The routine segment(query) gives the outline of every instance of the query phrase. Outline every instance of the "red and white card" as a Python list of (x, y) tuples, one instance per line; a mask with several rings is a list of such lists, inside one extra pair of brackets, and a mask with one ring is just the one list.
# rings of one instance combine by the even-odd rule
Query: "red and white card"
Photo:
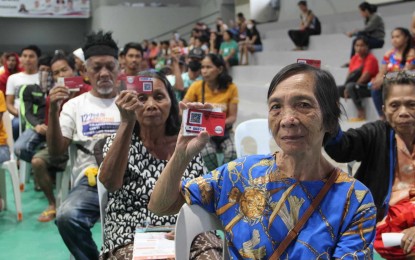
[(126, 84), (126, 89), (129, 90), (134, 90), (138, 93), (142, 93), (149, 94), (153, 92), (153, 78), (144, 76), (126, 76), (125, 80)]
[(321, 66), (321, 60), (307, 59), (297, 59), (297, 63), (302, 63), (307, 64), (313, 66), (317, 68), (320, 68)]
[(183, 120), (183, 136), (194, 136), (203, 131), (207, 131), (211, 136), (223, 136), (225, 132), (225, 128), (226, 112), (221, 112), (221, 108), (216, 108), (211, 110), (193, 109), (187, 109), (183, 111), (182, 122)]
[(82, 76), (77, 76), (73, 77), (64, 77), (66, 78), (60, 77), (58, 78), (57, 83), (59, 85), (63, 85), (69, 88), (69, 91), (74, 92), (80, 91), (80, 89), (86, 86), (86, 84)]

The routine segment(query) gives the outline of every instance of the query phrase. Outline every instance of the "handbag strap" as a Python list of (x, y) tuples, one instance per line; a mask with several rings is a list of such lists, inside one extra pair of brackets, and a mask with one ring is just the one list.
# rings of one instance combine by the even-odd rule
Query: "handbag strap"
[(206, 103), (205, 102), (205, 82), (203, 79), (202, 84), (202, 104)]
[(324, 185), (317, 195), (313, 200), (311, 204), (307, 209), (304, 214), (301, 218), (296, 224), (293, 229), (290, 230), (285, 239), (281, 242), (276, 251), (271, 255), (270, 260), (275, 260), (279, 259), (282, 254), (290, 244), (299, 234), (303, 226), (307, 221), (318, 206), (337, 178), (339, 174), (338, 168), (334, 168), (329, 178)]

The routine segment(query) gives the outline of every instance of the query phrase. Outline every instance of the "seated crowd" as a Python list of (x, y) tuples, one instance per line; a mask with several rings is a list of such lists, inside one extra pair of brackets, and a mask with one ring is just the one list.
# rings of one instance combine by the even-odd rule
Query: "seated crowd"
[[(111, 33), (100, 31), (89, 34), (82, 47), (68, 54), (58, 49), (52, 56), (44, 55), (36, 45), (27, 45), (20, 53), (8, 52), (3, 55), (3, 67), (0, 73), (0, 117), (7, 110), (12, 118), (14, 151), (8, 150), (4, 125), (0, 123), (0, 163), (9, 160), (11, 151), (23, 162), (31, 163), (36, 188), (44, 192), (49, 204), (37, 219), (41, 222), (55, 221), (63, 241), (75, 259), (132, 259), (135, 229), (148, 225), (174, 225), (179, 211), (185, 203), (198, 205), (217, 216), (223, 225), (230, 256), (234, 259), (372, 259), (374, 250), (387, 259), (410, 259), (415, 257), (415, 183), (414, 153), (415, 135), (415, 72), (415, 53), (412, 35), (408, 29), (400, 27), (394, 29), (391, 34), (393, 49), (385, 53), (380, 65), (369, 49), (379, 47), (369, 35), (371, 19), (381, 19), (371, 5), (358, 5), (368, 28), (349, 34), (355, 36), (347, 79), (344, 86), (337, 87), (333, 76), (328, 72), (309, 65), (296, 63), (288, 65), (277, 73), (269, 85), (267, 97), (269, 129), (273, 138), (281, 150), (267, 155), (255, 155), (236, 158), (233, 129), (237, 118), (239, 98), (238, 88), (228, 71), (231, 66), (248, 64), (250, 52), (262, 51), (261, 37), (254, 20), (247, 20), (241, 12), (237, 16), (237, 21), (227, 24), (218, 17), (215, 32), (201, 22), (196, 24), (188, 42), (175, 32), (169, 41), (128, 42), (120, 51)], [(207, 109), (220, 108), (226, 115), (224, 136), (210, 136), (204, 131), (195, 136), (183, 136), (181, 114), (186, 109)], [(366, 120), (362, 97), (373, 97), (381, 120), (342, 132), (340, 125), (341, 107), (339, 99), (351, 97), (358, 111), (357, 120)], [(301, 13), (301, 30), (290, 30), (289, 35), (299, 51), (306, 49), (310, 35), (321, 33), (320, 22), (304, 1), (298, 3)], [(221, 259), (223, 250), (220, 238), (215, 232), (205, 232), (196, 237), (191, 246), (191, 259)], [(97, 184), (99, 180), (108, 191), (102, 248), (98, 248), (90, 231), (100, 217)], [(58, 208), (54, 192), (55, 173), (64, 170), (71, 155), (71, 192)], [(321, 147), (337, 162), (361, 161), (361, 165), (354, 178), (333, 165), (323, 155)], [(140, 93), (127, 87), (130, 76), (151, 78), (152, 91)], [(384, 246), (381, 234), (389, 232), (402, 232), (401, 245), (391, 248)], [(62, 78), (82, 76), (85, 84), (79, 89), (68, 88)], [(174, 233), (166, 236), (174, 239)], [(3, 203), (0, 197), (0, 212)]]

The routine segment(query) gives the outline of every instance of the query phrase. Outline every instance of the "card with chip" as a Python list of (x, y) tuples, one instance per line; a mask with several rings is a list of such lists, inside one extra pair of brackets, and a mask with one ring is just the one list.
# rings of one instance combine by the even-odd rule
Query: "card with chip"
[(84, 87), (86, 85), (82, 76), (77, 76), (73, 77), (64, 77), (66, 78), (60, 77), (58, 78), (57, 83), (59, 85), (63, 85), (69, 88), (69, 91), (74, 92), (80, 91), (80, 89)]
[(211, 136), (223, 136), (225, 131), (225, 127), (226, 113), (222, 112), (220, 108), (210, 109), (212, 110), (196, 109), (187, 109), (183, 111), (183, 132), (185, 136), (193, 136), (203, 131), (207, 131)]
[(307, 59), (297, 59), (297, 63), (303, 63), (313, 66), (317, 68), (320, 68), (321, 66), (321, 60)]
[(134, 90), (138, 93), (145, 93), (147, 94), (152, 93), (153, 89), (153, 78), (144, 76), (126, 76), (126, 89), (129, 90)]

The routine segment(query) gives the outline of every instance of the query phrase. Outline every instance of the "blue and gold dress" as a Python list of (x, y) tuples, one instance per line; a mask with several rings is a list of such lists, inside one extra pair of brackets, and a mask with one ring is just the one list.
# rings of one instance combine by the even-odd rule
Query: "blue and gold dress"
[[(247, 156), (228, 163), (205, 175), (194, 179), (187, 179), (182, 182), (182, 192), (188, 204), (196, 204), (217, 215), (225, 229), (231, 259), (266, 259), (270, 257), (311, 204), (313, 199), (323, 186), (326, 180), (312, 181), (300, 181), (286, 176), (280, 172), (276, 163), (275, 154)], [(345, 173), (341, 172), (335, 182), (317, 208), (305, 224), (297, 238), (290, 245), (281, 256), (281, 259), (372, 259), (373, 253), (373, 241), (375, 236), (376, 210), (372, 197), (368, 189), (361, 183)]]

